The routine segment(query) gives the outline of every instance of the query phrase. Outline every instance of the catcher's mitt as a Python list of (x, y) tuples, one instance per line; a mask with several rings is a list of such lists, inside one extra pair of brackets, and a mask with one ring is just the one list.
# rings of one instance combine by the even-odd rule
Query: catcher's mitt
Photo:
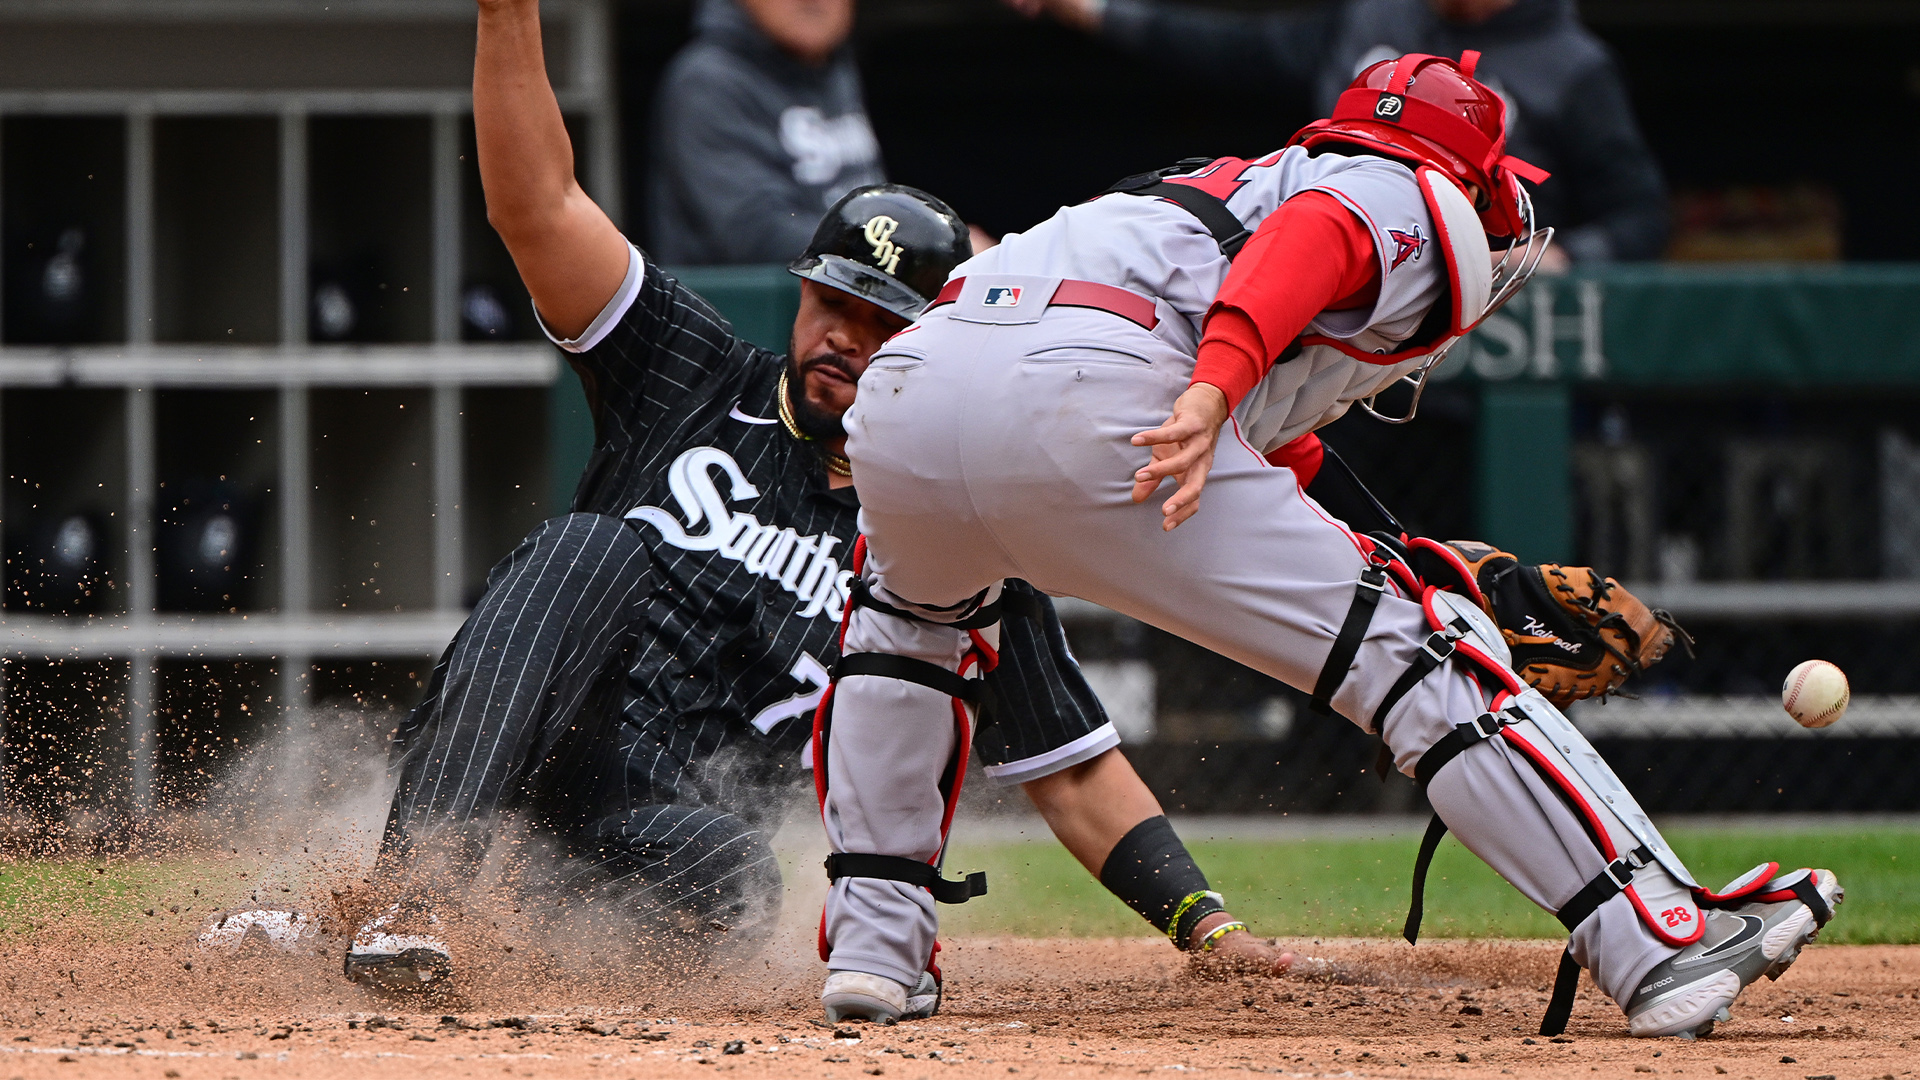
[(1666, 611), (1649, 608), (1615, 580), (1589, 568), (1555, 564), (1523, 565), (1511, 554), (1475, 541), (1413, 542), (1414, 568), (1427, 583), (1476, 597), (1500, 627), (1512, 653), (1515, 671), (1557, 706), (1617, 691), (1628, 678), (1661, 660), (1677, 639), (1692, 653), (1692, 639)]

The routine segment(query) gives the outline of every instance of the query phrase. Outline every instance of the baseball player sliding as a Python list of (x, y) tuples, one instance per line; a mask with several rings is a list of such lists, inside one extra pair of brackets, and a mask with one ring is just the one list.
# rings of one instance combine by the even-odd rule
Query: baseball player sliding
[(1476, 53), (1458, 60), (1412, 54), (1368, 67), (1341, 97), (1332, 117), (1305, 127), (1284, 149), (1254, 160), (1227, 158), (1134, 178), (963, 263), (917, 323), (876, 352), (843, 423), (862, 498), (862, 533), (835, 681), (816, 718), (815, 749), (833, 881), (823, 920), (828, 1015), (894, 1016), (932, 953), (936, 922), (928, 875), (946, 840), (944, 773), (966, 753), (968, 699), (1004, 652), (1008, 578), (1024, 578), (1048, 594), (1080, 596), (1182, 636), (1289, 683), (1383, 739), (1393, 765), (1420, 781), (1444, 826), (1572, 933), (1543, 1031), (1563, 1029), (1581, 967), (1622, 1007), (1636, 1036), (1704, 1034), (1752, 980), (1782, 971), (1830, 917), (1843, 895), (1831, 872), (1763, 865), (1719, 892), (1700, 888), (1599, 756), (1543, 694), (1516, 672), (1508, 632), (1534, 656), (1545, 639), (1520, 616), (1529, 594), (1582, 590), (1609, 638), (1603, 670), (1657, 660), (1673, 633), (1623, 597), (1609, 579), (1556, 567), (1524, 568), (1490, 548), (1356, 533), (1301, 490), (1322, 460), (1311, 432), (1406, 377), (1418, 383), (1454, 342), (1523, 284), (1545, 246), (1520, 180), (1544, 175), (1505, 154), (1502, 100), (1473, 78)]
[[(545, 522), (492, 572), (485, 595), (435, 671), (427, 697), (398, 735), (400, 778), (382, 846), (380, 873), (402, 899), (359, 929), (344, 959), (349, 978), (392, 988), (445, 979), (455, 968), (442, 919), (475, 872), (501, 811), (519, 809), (561, 849), (559, 879), (527, 883), (543, 900), (616, 915), (640, 939), (688, 945), (696, 958), (715, 942), (752, 940), (769, 928), (783, 887), (767, 838), (811, 752), (811, 718), (838, 657), (836, 635), (850, 591), (857, 505), (839, 424), (873, 351), (917, 314), (970, 249), (967, 227), (940, 201), (908, 187), (857, 188), (831, 209), (793, 272), (803, 279), (789, 357), (738, 340), (714, 310), (634, 248), (575, 183), (569, 139), (545, 73), (536, 0), (481, 0), (474, 95), (479, 161), (490, 219), (508, 245), (548, 333), (571, 354), (594, 411), (598, 443), (568, 515)], [(1048, 599), (1010, 582), (1021, 616), (1009, 618), (977, 744), (990, 774), (1023, 787), (1065, 845), (1108, 887), (1186, 949), (1208, 950), (1231, 965), (1278, 973), (1291, 961), (1233, 921), (1122, 754), (1114, 731), (1072, 659)], [(896, 1014), (929, 1015), (939, 1004), (939, 975), (929, 940), (910, 974)], [(958, 769), (946, 778), (935, 811), (960, 788)]]

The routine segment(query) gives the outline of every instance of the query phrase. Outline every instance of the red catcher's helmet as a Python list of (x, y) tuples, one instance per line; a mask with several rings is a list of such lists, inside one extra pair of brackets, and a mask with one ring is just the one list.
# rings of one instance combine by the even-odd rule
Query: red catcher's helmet
[(1303, 127), (1289, 145), (1313, 146), (1331, 142), (1352, 143), (1435, 168), (1476, 189), (1475, 206), (1489, 235), (1523, 238), (1533, 230), (1530, 199), (1518, 186), (1520, 177), (1537, 184), (1550, 174), (1505, 153), (1505, 103), (1496, 93), (1472, 77), (1481, 54), (1468, 50), (1458, 61), (1426, 54), (1410, 54), (1374, 64), (1359, 74), (1339, 98), (1331, 117)]

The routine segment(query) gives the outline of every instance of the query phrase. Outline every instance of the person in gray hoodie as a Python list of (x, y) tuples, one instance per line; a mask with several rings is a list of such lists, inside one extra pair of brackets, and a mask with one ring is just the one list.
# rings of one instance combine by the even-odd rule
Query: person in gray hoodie
[(1465, 48), (1482, 52), (1477, 75), (1508, 101), (1509, 152), (1554, 174), (1532, 196), (1540, 222), (1558, 230), (1543, 270), (1579, 263), (1659, 259), (1668, 234), (1668, 207), (1662, 174), (1639, 129), (1617, 67), (1607, 47), (1579, 21), (1573, 0), (1343, 0), (1275, 12), (1210, 9), (1159, 0), (1005, 0), (1029, 16), (1043, 13), (1180, 74), (1254, 93), (1305, 90), (1317, 116), (1331, 113), (1335, 100), (1359, 71), (1380, 60), (1412, 52), (1458, 57)]
[(663, 76), (653, 127), (653, 161), (649, 193), (650, 252), (666, 265), (788, 263), (806, 247), (825, 210), (852, 188), (885, 181), (877, 143), (865, 110), (859, 73), (848, 42), (855, 0), (702, 0), (696, 14), (696, 37), (673, 58)]

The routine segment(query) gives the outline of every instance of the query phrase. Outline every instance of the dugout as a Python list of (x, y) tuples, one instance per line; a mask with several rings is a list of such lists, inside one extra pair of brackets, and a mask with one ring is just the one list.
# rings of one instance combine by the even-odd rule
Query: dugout
[[(304, 721), (314, 705), (365, 711), (378, 731), (415, 697), (493, 561), (548, 511), (548, 398), (561, 364), (534, 327), (526, 297), (480, 203), (470, 115), (473, 5), (467, 0), (0, 0), (0, 448), (9, 572), (0, 635), (6, 650), (0, 793), (15, 811), (56, 818), (77, 804), (117, 821), (198, 796), (236, 753)], [(618, 211), (609, 12), (598, 0), (552, 0), (544, 6), (549, 60), (589, 187)]]

